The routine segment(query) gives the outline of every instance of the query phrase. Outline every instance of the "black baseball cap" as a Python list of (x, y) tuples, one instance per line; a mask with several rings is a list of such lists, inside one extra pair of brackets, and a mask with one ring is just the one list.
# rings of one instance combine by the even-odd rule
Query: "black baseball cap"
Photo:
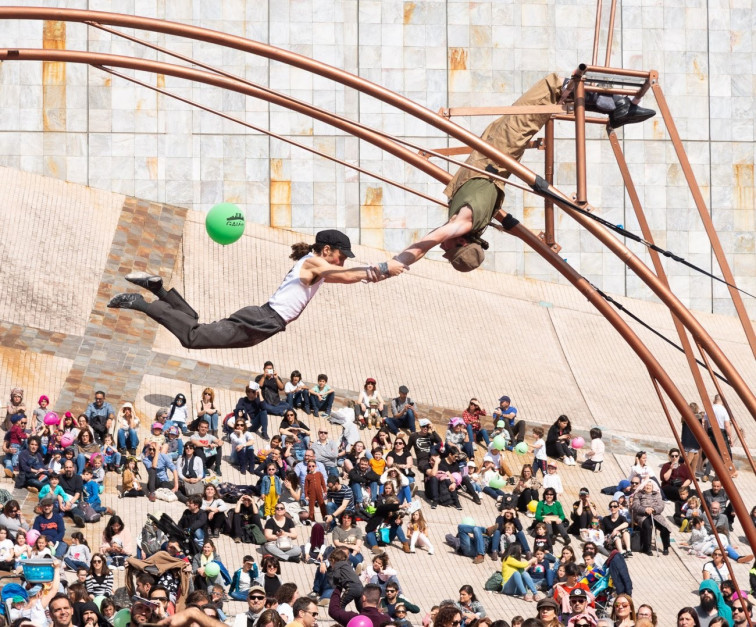
[(316, 243), (319, 244), (328, 245), (343, 252), (348, 258), (352, 258), (355, 256), (351, 249), (351, 242), (348, 236), (340, 231), (331, 229), (318, 232), (316, 236)]

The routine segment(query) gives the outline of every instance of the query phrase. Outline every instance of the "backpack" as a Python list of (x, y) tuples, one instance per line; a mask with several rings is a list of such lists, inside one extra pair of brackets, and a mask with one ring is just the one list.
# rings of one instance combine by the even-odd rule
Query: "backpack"
[(484, 585), (484, 589), (488, 591), (494, 591), (498, 592), (502, 589), (503, 578), (501, 572), (497, 571), (492, 574), (486, 581)]
[(85, 501), (82, 501), (79, 506), (82, 512), (85, 523), (95, 523), (99, 521), (101, 517), (101, 514), (97, 512), (91, 504)]
[(256, 524), (250, 524), (242, 526), (242, 542), (260, 545), (266, 544), (266, 540), (263, 531)]

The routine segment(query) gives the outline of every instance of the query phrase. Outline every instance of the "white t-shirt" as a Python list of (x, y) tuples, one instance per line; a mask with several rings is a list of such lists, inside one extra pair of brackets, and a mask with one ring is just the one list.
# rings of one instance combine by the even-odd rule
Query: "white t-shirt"
[(709, 573), (712, 580), (719, 585), (723, 581), (729, 579), (729, 572), (725, 563), (718, 570), (713, 561), (709, 561), (704, 564), (703, 570)]
[(0, 561), (6, 562), (9, 561), (13, 561), (15, 557), (14, 552), (14, 542), (9, 539), (7, 539), (0, 542)]
[(562, 494), (564, 491), (562, 482), (560, 477), (557, 473), (551, 474), (547, 472), (546, 476), (543, 478), (542, 485), (544, 489), (549, 487), (554, 489), (558, 495)]
[(605, 444), (601, 438), (596, 438), (591, 440), (591, 450), (593, 453), (590, 459), (595, 462), (603, 462), (603, 460), (605, 449)]
[(534, 446), (535, 459), (545, 461), (547, 460), (546, 448), (544, 439), (540, 438), (535, 441)]
[(729, 415), (723, 405), (717, 404), (713, 404), (712, 406), (716, 420), (720, 430), (725, 430), (725, 423), (730, 421)]
[(305, 387), (304, 383), (301, 381), (295, 385), (289, 381), (285, 383), (284, 391), (286, 394), (293, 393)]

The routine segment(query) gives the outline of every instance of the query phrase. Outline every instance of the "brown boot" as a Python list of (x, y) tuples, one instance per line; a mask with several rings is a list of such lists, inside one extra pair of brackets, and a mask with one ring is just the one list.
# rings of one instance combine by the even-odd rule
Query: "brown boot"
[(402, 546), (404, 553), (411, 553), (411, 551), (410, 546), (408, 542), (404, 542), (402, 545)]
[(483, 562), (484, 560), (484, 556), (482, 555), (477, 555), (473, 560), (473, 564), (479, 564)]

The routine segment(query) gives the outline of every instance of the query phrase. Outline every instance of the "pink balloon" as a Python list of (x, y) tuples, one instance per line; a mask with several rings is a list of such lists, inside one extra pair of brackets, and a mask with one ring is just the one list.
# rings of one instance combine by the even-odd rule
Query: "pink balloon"
[(583, 437), (578, 436), (574, 438), (573, 437), (571, 444), (572, 448), (576, 449), (580, 449), (585, 445), (585, 441)]
[(348, 622), (347, 627), (373, 627), (372, 621), (367, 616), (359, 615), (354, 617)]
[(33, 545), (37, 540), (41, 534), (35, 529), (31, 529), (26, 532), (26, 540), (28, 545)]
[(70, 446), (74, 443), (74, 438), (70, 434), (66, 434), (62, 436), (60, 443), (63, 448), (66, 448)]
[(60, 423), (60, 419), (58, 415), (54, 412), (49, 412), (44, 416), (43, 421), (45, 425), (57, 425)]

